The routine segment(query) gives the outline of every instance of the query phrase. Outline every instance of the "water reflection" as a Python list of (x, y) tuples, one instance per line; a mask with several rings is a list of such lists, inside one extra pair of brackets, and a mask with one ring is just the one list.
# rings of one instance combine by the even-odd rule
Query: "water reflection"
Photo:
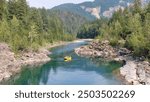
[[(107, 62), (101, 59), (87, 58), (80, 57), (75, 54), (73, 50), (75, 48), (85, 44), (87, 44), (82, 42), (83, 43), (73, 43), (68, 45), (57, 47), (52, 49), (53, 54), (49, 56), (53, 59), (51, 61), (41, 66), (37, 67), (27, 67), (23, 69), (21, 73), (15, 76), (10, 80), (6, 82), (3, 82), (3, 84), (10, 84), (29, 85), (36, 85), (40, 84), (47, 85), (45, 84), (56, 85), (81, 85), (90, 85), (95, 84), (93, 85), (100, 84), (121, 84), (120, 80), (119, 80), (111, 73), (121, 66), (119, 63), (115, 62)], [(64, 62), (63, 57), (67, 55), (71, 55), (73, 59), (71, 62)]]

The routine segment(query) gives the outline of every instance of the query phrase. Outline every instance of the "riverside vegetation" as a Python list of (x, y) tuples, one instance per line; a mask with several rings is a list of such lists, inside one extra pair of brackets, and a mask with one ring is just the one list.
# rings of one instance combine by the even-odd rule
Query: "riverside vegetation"
[(0, 0), (0, 81), (8, 78), (16, 73), (20, 72), (22, 66), (31, 64), (30, 65), (48, 61), (51, 59), (47, 56), (49, 53), (49, 51), (42, 47), (48, 44), (50, 44), (50, 48), (53, 42), (64, 41), (70, 41), (74, 39), (76, 35), (70, 34), (65, 34), (67, 33), (63, 23), (61, 19), (57, 16), (55, 12), (48, 10), (44, 8), (38, 8), (30, 7), (27, 2), (26, 0)]
[(63, 24), (59, 17), (53, 13), (52, 13), (44, 8), (40, 9), (35, 8), (31, 7), (30, 8), (26, 1), (27, 0), (0, 0), (0, 42), (5, 42), (9, 44), (14, 52), (26, 51), (30, 49), (31, 50), (37, 50), (38, 48), (46, 43), (51, 43), (55, 41), (64, 40), (70, 40), (74, 39), (74, 35), (70, 34), (65, 34), (63, 27)]
[(97, 38), (101, 40), (109, 40), (111, 45), (114, 46), (126, 47), (127, 48), (132, 51), (135, 56), (142, 56), (148, 59), (150, 59), (150, 4), (147, 5), (143, 7), (142, 6), (140, 2), (140, 0), (135, 0), (134, 5), (130, 7), (128, 7), (123, 10), (121, 9), (113, 14), (112, 18), (107, 20), (107, 19), (98, 20), (91, 23), (85, 24), (78, 33), (77, 37), (78, 36), (80, 38)]
[(96, 57), (100, 57), (111, 60), (115, 60), (119, 61), (119, 60), (123, 61), (123, 67), (120, 68), (120, 73), (123, 77), (126, 80), (127, 84), (150, 84), (150, 62), (149, 64), (150, 56), (150, 2), (148, 5), (142, 6), (140, 0), (135, 0), (134, 5), (126, 8), (123, 10), (121, 9), (113, 14), (112, 18), (107, 20), (108, 19), (95, 21), (94, 22), (86, 24), (82, 27), (77, 36), (80, 38), (90, 38), (90, 37), (99, 39), (98, 41), (94, 41), (94, 42), (87, 46), (85, 46), (75, 49), (75, 52), (80, 55), (85, 56)]

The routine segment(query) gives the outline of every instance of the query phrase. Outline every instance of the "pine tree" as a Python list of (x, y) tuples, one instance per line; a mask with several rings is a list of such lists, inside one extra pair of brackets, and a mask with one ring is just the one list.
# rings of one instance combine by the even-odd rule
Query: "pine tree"
[(141, 17), (139, 13), (135, 14), (135, 15), (130, 17), (128, 20), (128, 29), (129, 29), (131, 33), (141, 33), (142, 32), (142, 28), (140, 27), (142, 27), (141, 22)]
[(17, 34), (19, 33), (19, 25), (20, 25), (18, 20), (15, 15), (14, 17), (13, 15), (13, 19), (11, 21), (11, 31)]
[(146, 9), (147, 13), (150, 13), (150, 3), (148, 4)]
[(4, 0), (0, 0), (0, 22), (2, 20), (4, 12), (4, 7), (5, 1)]
[(145, 44), (146, 42), (145, 46), (145, 50), (146, 50), (145, 54), (147, 54), (147, 55), (150, 59), (150, 21), (149, 23), (150, 19), (150, 13), (147, 13), (145, 19), (144, 25), (143, 34), (145, 38)]
[(0, 42), (6, 42), (10, 44), (12, 48), (15, 52), (26, 50), (29, 48), (37, 49), (39, 47), (38, 46), (42, 45), (46, 42), (52, 42), (58, 40), (68, 40), (73, 39), (74, 36), (72, 36), (64, 34), (64, 26), (60, 18), (54, 13), (52, 14), (49, 12), (44, 8), (40, 9), (29, 7), (26, 1), (27, 0), (0, 0)]
[(142, 8), (141, 1), (142, 0), (134, 0), (133, 13), (135, 14), (136, 13), (140, 13), (141, 15), (142, 10), (141, 6)]
[(43, 33), (43, 24), (41, 15), (39, 10), (35, 8), (31, 8), (30, 13), (29, 11), (30, 18), (29, 16), (30, 25), (35, 24), (37, 28), (38, 32), (39, 33)]
[(14, 52), (15, 51), (19, 50), (18, 49), (17, 43), (19, 39), (20, 41), (19, 34), (20, 33), (19, 26), (19, 22), (17, 18), (15, 17), (17, 16), (13, 16), (13, 19), (11, 21), (11, 29), (10, 27), (11, 35), (11, 39), (10, 43), (12, 44)]
[(38, 35), (37, 30), (34, 24), (33, 26), (32, 24), (31, 29), (28, 36), (30, 43), (31, 45), (35, 40), (36, 42), (36, 39)]
[(10, 28), (6, 19), (5, 20), (4, 18), (0, 24), (0, 42), (9, 42), (11, 38)]
[(17, 10), (16, 0), (9, 0), (8, 3), (8, 7), (7, 5), (8, 9), (8, 20), (12, 20), (14, 15), (15, 17), (17, 12), (15, 11), (17, 11), (16, 8)]
[(41, 8), (43, 9), (40, 9), (41, 16), (43, 24), (43, 30), (46, 32), (48, 32), (48, 14), (46, 9), (45, 8)]
[(18, 20), (22, 20), (22, 22), (27, 15), (28, 11), (28, 6), (26, 0), (18, 0), (16, 3), (17, 8), (16, 11), (16, 16)]

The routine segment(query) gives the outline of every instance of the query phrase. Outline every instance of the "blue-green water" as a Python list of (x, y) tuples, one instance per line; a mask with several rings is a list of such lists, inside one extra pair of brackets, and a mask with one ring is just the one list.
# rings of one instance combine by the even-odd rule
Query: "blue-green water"
[[(76, 48), (82, 45), (84, 45), (88, 42), (79, 42), (77, 43), (72, 43), (67, 45), (56, 47), (52, 49), (51, 50), (52, 54), (50, 56), (52, 60), (49, 62), (41, 66), (36, 67), (30, 66), (24, 68), (21, 72), (21, 73), (15, 76), (8, 81), (3, 83), (3, 84), (32, 85), (78, 85), (110, 85), (121, 84), (121, 82), (116, 76), (114, 72), (122, 65), (116, 62), (108, 62), (101, 59), (96, 58), (96, 59), (91, 58), (87, 58), (81, 57), (75, 54), (74, 52), (74, 48)], [(63, 59), (64, 55), (65, 57), (67, 55), (71, 55), (73, 59), (71, 62), (65, 62)]]

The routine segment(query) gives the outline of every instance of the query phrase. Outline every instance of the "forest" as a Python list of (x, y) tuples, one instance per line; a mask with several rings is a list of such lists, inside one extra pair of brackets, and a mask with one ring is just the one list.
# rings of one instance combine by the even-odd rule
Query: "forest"
[(42, 46), (47, 43), (51, 43), (57, 41), (64, 41), (72, 40), (76, 37), (74, 35), (70, 34), (66, 34), (63, 25), (63, 23), (58, 16), (53, 14), (55, 13), (50, 13), (47, 9), (43, 8), (38, 8), (30, 7), (27, 2), (26, 0), (0, 0), (0, 42), (4, 42), (10, 45), (13, 51), (17, 53), (21, 51), (25, 51), (32, 50), (36, 51), (40, 46)]
[[(39, 47), (45, 45), (43, 44), (52, 43), (56, 41), (67, 41), (72, 40), (76, 38), (76, 32), (77, 34), (77, 38), (97, 38), (101, 40), (109, 40), (112, 46), (119, 47), (125, 47), (131, 50), (135, 56), (144, 56), (150, 60), (150, 3), (144, 6), (142, 6), (140, 0), (135, 0), (134, 5), (127, 7), (123, 10), (121, 9), (114, 13), (111, 19), (101, 18), (103, 19), (88, 22), (79, 16), (75, 15), (70, 18), (67, 17), (74, 14), (70, 13), (65, 13), (65, 16), (62, 12), (56, 11), (58, 12), (48, 10), (44, 8), (35, 8), (29, 6), (26, 0), (0, 0), (0, 42), (4, 42), (10, 45), (13, 51), (16, 52), (32, 50), (36, 51)], [(85, 23), (82, 27), (77, 26)], [(61, 18), (62, 15), (65, 18)], [(72, 32), (74, 34), (68, 34)]]
[(128, 7), (123, 10), (121, 9), (114, 13), (111, 19), (103, 19), (90, 23), (84, 24), (78, 33), (77, 37), (80, 38), (97, 38), (101, 40), (109, 40), (111, 45), (112, 45), (115, 47), (125, 47), (132, 51), (134, 56), (142, 56), (146, 58), (146, 59), (150, 59), (150, 3), (144, 6), (142, 6), (140, 0), (135, 0), (133, 6)]

